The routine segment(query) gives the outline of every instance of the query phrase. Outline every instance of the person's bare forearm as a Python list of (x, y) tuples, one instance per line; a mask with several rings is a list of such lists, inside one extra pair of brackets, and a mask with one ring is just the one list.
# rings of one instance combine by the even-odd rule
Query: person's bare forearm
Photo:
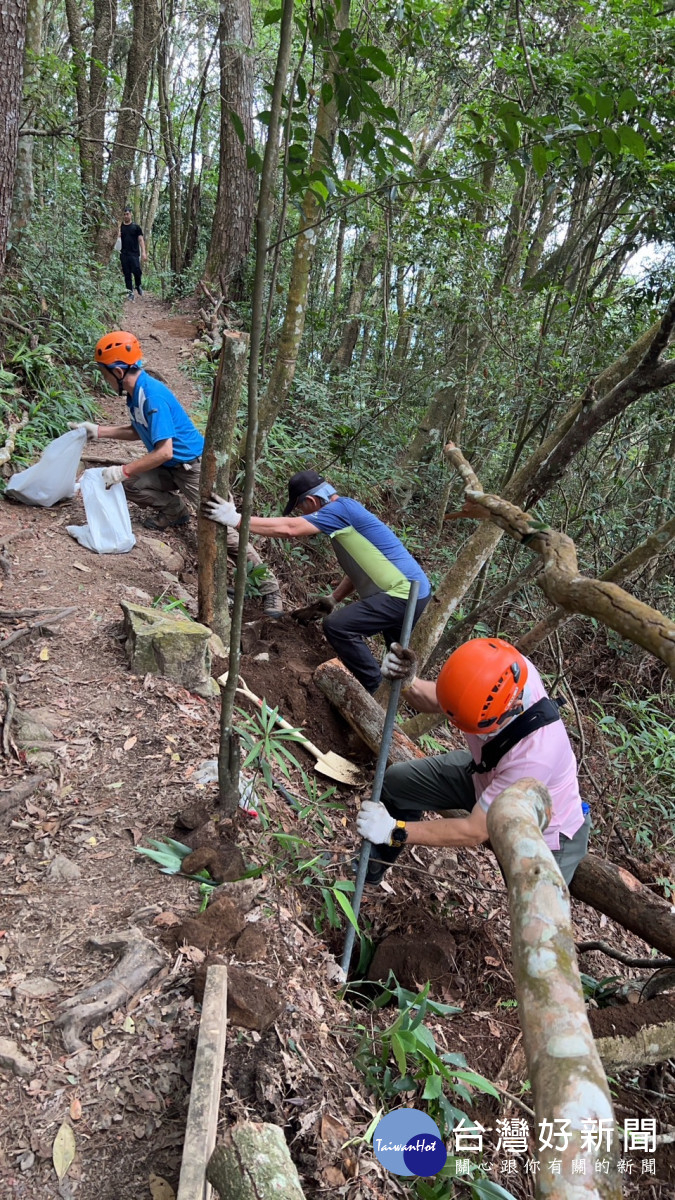
[(435, 683), (415, 678), (411, 685), (403, 689), (403, 697), (406, 703), (417, 711), (424, 713), (439, 713), (443, 711), (437, 700)]
[(487, 826), (483, 830), (484, 820), (470, 818), (448, 818), (423, 822), (406, 822), (407, 844), (437, 847), (473, 847), (488, 841)]
[(109, 439), (127, 441), (140, 440), (139, 435), (131, 425), (117, 426), (110, 426), (98, 425), (98, 439)]
[(160, 467), (172, 458), (173, 454), (172, 445), (167, 446), (165, 444), (155, 448), (152, 451), (129, 463), (125, 464), (125, 478), (131, 478)]
[(285, 517), (277, 518), (267, 518), (252, 516), (250, 520), (250, 533), (269, 537), (288, 538), (308, 536), (312, 536), (317, 533), (317, 529), (301, 518)]
[(332, 598), (336, 605), (354, 593), (355, 587), (352, 581), (348, 576), (344, 576), (340, 582), (332, 592)]

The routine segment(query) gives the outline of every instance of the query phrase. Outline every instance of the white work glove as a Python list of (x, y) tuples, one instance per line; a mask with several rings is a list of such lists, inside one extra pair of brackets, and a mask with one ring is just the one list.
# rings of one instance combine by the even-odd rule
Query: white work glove
[(126, 477), (124, 473), (124, 469), (123, 465), (112, 465), (103, 469), (102, 476), (103, 483), (107, 489), (118, 483), (123, 482)]
[(98, 425), (86, 421), (84, 422), (69, 422), (69, 429), (73, 430), (82, 429), (86, 430), (87, 440), (97, 440), (99, 436), (98, 429)]
[(401, 681), (403, 688), (407, 688), (411, 686), (417, 674), (418, 665), (415, 653), (409, 649), (405, 649), (397, 642), (393, 642), (387, 651), (381, 663), (381, 672), (383, 677), (391, 681)]
[(356, 822), (357, 829), (361, 837), (377, 845), (391, 845), (391, 835), (396, 826), (396, 821), (389, 813), (382, 803), (369, 800), (363, 802), (357, 815)]
[(237, 528), (240, 522), (240, 516), (233, 501), (224, 499), (213, 492), (210, 500), (205, 502), (202, 506), (202, 512), (204, 516), (213, 521), (226, 527)]

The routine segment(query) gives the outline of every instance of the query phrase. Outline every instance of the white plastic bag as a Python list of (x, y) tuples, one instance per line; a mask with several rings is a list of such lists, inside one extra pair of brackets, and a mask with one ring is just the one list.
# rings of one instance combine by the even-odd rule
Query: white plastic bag
[(67, 532), (83, 546), (99, 554), (112, 553), (127, 553), (137, 543), (132, 531), (125, 491), (121, 483), (106, 489), (103, 479), (103, 467), (85, 470), (79, 482), (88, 524), (84, 526), (66, 526)]
[(7, 485), (6, 492), (10, 497), (29, 505), (51, 506), (63, 499), (74, 496), (77, 470), (87, 435), (85, 429), (75, 429), (64, 434), (49, 444), (36, 464), (12, 476)]

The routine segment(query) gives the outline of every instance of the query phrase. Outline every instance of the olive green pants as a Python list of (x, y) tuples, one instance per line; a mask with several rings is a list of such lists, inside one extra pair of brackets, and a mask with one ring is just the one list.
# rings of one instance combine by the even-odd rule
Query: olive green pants
[[(468, 771), (472, 758), (469, 752), (461, 750), (392, 765), (385, 774), (382, 792), (382, 801), (390, 814), (398, 820), (418, 821), (426, 811), (442, 812), (454, 810), (471, 811), (476, 803), (473, 775)], [(591, 821), (589, 813), (583, 823), (571, 839), (560, 833), (560, 848), (551, 852), (565, 881), (569, 885), (579, 863), (587, 852)], [(372, 851), (373, 860), (393, 862), (400, 852), (397, 847), (377, 846)]]

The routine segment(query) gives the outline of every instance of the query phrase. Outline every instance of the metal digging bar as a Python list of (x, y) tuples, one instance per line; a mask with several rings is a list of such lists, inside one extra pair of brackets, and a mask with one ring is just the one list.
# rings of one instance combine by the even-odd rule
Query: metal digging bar
[[(401, 680), (392, 682), (385, 718), (370, 800), (378, 802), (380, 798), (401, 690)], [(353, 902), (354, 917), (358, 920), (372, 844), (364, 838), (360, 852)], [(419, 591), (419, 581), (415, 580), (411, 582), (400, 638), (400, 643), (403, 648), (408, 648)], [(347, 928), (341, 965), (343, 981), (346, 981), (355, 939), (356, 927), (349, 922)]]

